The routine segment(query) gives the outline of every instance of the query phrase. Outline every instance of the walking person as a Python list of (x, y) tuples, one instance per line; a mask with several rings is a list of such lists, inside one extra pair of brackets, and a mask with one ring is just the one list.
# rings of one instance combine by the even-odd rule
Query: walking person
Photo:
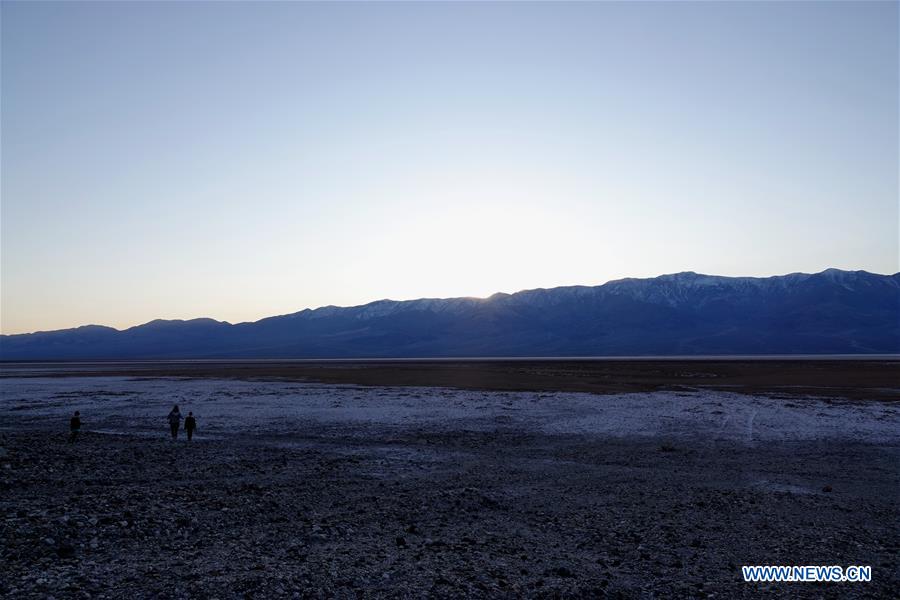
[(192, 439), (192, 435), (196, 427), (196, 421), (193, 413), (189, 411), (188, 415), (185, 419), (184, 425), (187, 436), (189, 443)]
[(81, 426), (80, 413), (79, 411), (75, 411), (73, 416), (70, 419), (70, 435), (68, 439), (68, 443), (74, 443), (78, 436), (79, 431)]
[(177, 439), (180, 424), (182, 417), (177, 403), (170, 412), (167, 417), (170, 427), (171, 436), (173, 440)]

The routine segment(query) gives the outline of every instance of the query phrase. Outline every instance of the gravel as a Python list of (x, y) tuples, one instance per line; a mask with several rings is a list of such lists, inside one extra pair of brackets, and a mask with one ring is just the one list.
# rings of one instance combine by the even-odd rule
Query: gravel
[[(97, 432), (118, 428), (112, 408), (107, 419), (85, 414), (86, 429), (76, 444), (66, 444), (65, 419), (10, 409), (4, 412), (0, 443), (0, 595), (11, 598), (396, 598), (569, 597), (653, 598), (686, 597), (895, 598), (900, 589), (898, 511), (900, 448), (893, 440), (772, 435), (763, 442), (740, 435), (705, 438), (670, 434), (617, 436), (519, 423), (475, 424), (470, 420), (432, 422), (294, 421), (284, 417), (274, 433), (248, 425), (173, 444), (161, 420), (156, 431), (142, 423), (114, 434)], [(744, 584), (740, 565), (872, 565), (872, 583), (814, 584)], [(359, 391), (334, 389), (335, 401)], [(834, 418), (817, 403), (808, 410)], [(846, 405), (854, 415), (864, 409)]]

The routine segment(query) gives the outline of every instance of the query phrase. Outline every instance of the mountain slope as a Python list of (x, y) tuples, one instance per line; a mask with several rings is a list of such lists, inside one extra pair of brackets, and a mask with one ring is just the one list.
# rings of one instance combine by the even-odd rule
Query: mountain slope
[(182, 321), (155, 321), (121, 331), (99, 326), (0, 337), (0, 360), (118, 358), (277, 358), (503, 356), (595, 356), (628, 355), (884, 353), (900, 353), (900, 276), (830, 269), (818, 274), (795, 274), (764, 278), (710, 276), (687, 272), (647, 279), (623, 279), (593, 287), (579, 286), (529, 290), (513, 294), (496, 294), (487, 299), (461, 298), (402, 301), (381, 300), (357, 307), (326, 307), (234, 325), (209, 319)]

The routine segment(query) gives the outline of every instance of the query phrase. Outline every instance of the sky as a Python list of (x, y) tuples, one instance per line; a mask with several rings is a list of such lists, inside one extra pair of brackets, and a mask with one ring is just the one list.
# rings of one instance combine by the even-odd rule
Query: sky
[(3, 1), (0, 97), (0, 329), (6, 334), (98, 324), (123, 328), (158, 318), (210, 317), (235, 323), (325, 305), (356, 305), (379, 299), (470, 296), (690, 271), (722, 275), (762, 276), (838, 268), (890, 273), (900, 270), (898, 195), (898, 2), (298, 3), (64, 3)]

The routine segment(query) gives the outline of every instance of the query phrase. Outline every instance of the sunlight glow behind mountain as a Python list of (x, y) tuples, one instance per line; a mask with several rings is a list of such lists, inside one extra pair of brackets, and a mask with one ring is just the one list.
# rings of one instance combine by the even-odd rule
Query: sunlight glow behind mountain
[(2, 3), (2, 331), (6, 334), (94, 323), (125, 327), (157, 318), (213, 317), (235, 323), (327, 304), (356, 305), (378, 298), (474, 296), (689, 270), (730, 275), (767, 275), (832, 267), (894, 273), (898, 266), (898, 4), (887, 3)]

